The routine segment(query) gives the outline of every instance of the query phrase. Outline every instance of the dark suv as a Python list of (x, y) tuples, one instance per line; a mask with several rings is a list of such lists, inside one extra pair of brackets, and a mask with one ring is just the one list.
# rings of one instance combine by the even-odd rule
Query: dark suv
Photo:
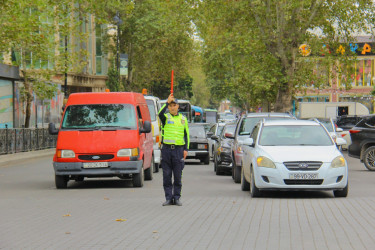
[(363, 162), (367, 169), (374, 171), (375, 169), (375, 115), (370, 115), (366, 116), (361, 116), (362, 120), (352, 128), (349, 130), (352, 143), (351, 144), (348, 149), (348, 155), (355, 158), (359, 158)]
[(341, 128), (344, 130), (348, 130), (354, 127), (362, 118), (362, 116), (355, 116), (345, 115), (343, 116), (339, 116), (336, 121), (336, 123), (337, 127)]

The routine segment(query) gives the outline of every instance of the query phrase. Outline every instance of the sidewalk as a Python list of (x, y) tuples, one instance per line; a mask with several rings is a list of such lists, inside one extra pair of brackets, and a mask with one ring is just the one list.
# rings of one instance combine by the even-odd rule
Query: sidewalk
[(0, 166), (6, 163), (9, 163), (15, 161), (29, 159), (46, 156), (50, 156), (52, 157), (55, 152), (55, 148), (49, 148), (51, 149), (39, 150), (26, 152), (16, 153), (12, 154), (0, 155)]

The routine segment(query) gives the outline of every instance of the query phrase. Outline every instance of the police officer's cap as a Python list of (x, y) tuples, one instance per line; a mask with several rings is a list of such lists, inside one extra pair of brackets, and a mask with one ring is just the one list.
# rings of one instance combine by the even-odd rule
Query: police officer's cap
[(172, 104), (173, 103), (178, 104), (178, 100), (175, 98), (169, 103)]

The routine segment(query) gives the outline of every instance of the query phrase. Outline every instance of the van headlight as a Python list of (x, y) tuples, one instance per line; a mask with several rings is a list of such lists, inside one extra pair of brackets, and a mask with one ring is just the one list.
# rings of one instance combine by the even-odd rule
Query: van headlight
[(121, 149), (117, 152), (117, 156), (120, 157), (127, 157), (138, 156), (138, 148), (134, 148), (130, 149)]
[(260, 167), (272, 168), (276, 168), (275, 163), (274, 165), (273, 161), (266, 157), (262, 156), (261, 156), (257, 158), (257, 166)]
[(343, 156), (339, 156), (337, 157), (332, 161), (331, 166), (333, 168), (344, 167), (346, 166), (346, 162)]
[(62, 158), (75, 158), (75, 154), (73, 150), (58, 150), (57, 153), (57, 157)]

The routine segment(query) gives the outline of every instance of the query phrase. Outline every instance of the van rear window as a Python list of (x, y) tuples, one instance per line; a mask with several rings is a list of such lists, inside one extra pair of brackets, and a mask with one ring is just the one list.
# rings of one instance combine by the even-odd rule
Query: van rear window
[(93, 128), (98, 129), (108, 127), (115, 127), (119, 129), (137, 129), (135, 112), (133, 106), (129, 104), (93, 104), (89, 105), (72, 105), (68, 106), (64, 116), (62, 125), (62, 129), (89, 129)]

